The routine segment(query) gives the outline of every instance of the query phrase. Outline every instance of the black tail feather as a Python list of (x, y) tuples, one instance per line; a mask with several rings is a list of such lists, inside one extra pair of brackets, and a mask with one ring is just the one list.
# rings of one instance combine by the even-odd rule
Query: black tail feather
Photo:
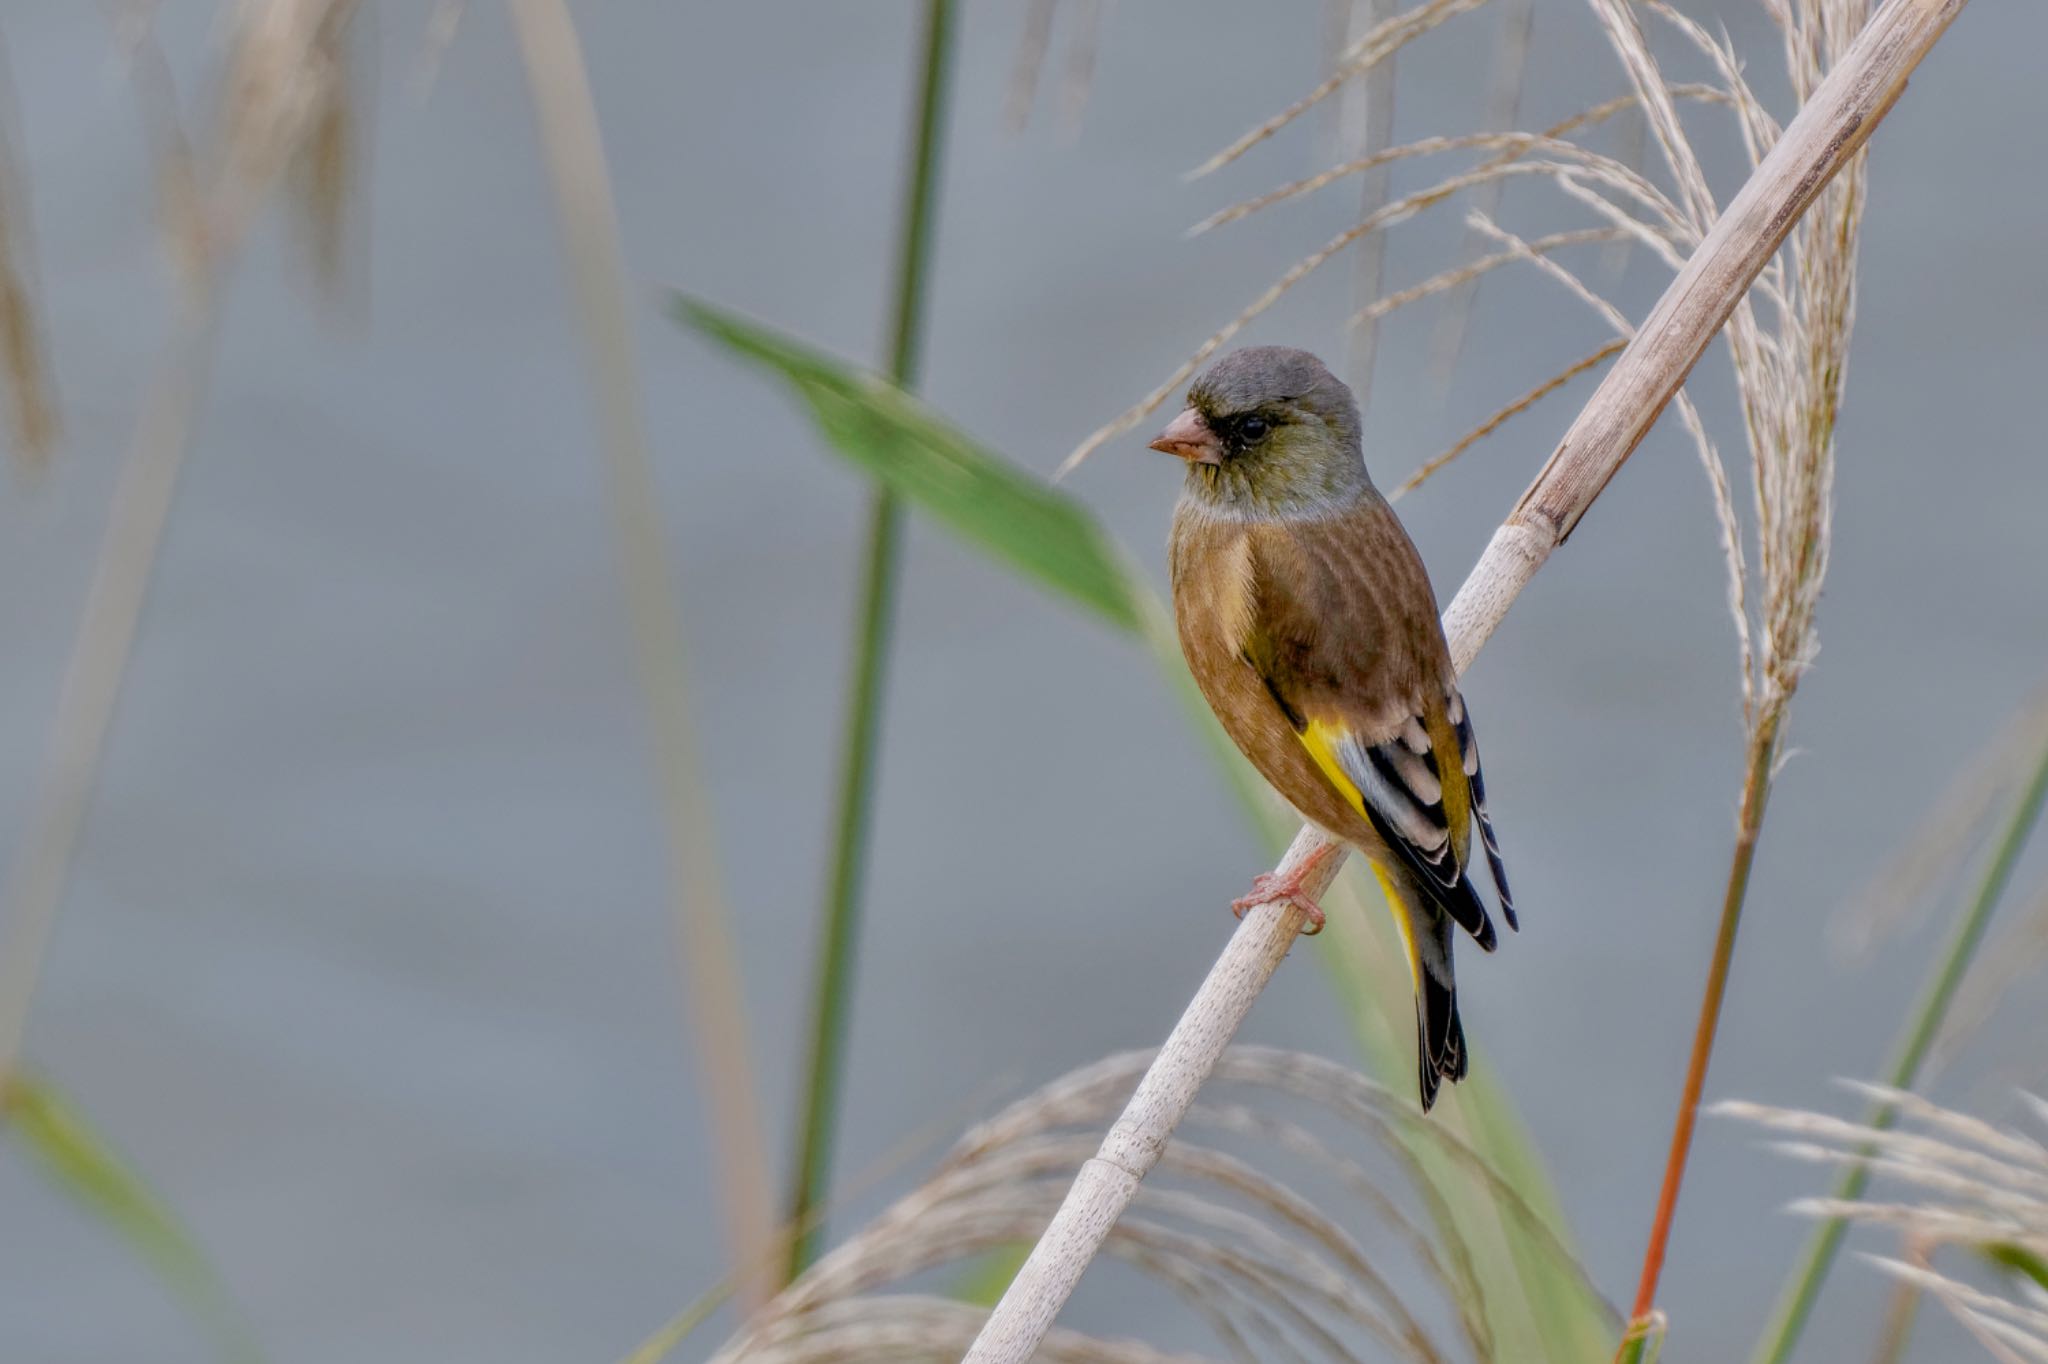
[[(1492, 952), (1498, 946), (1494, 925), (1473, 883), (1468, 876), (1461, 875), (1456, 886), (1449, 891), (1432, 894), (1430, 898), (1446, 912), (1469, 934), (1483, 951)], [(1511, 911), (1513, 907), (1505, 902), (1503, 906)]]
[(1425, 1113), (1432, 1107), (1442, 1082), (1462, 1080), (1467, 1070), (1467, 1048), (1459, 1014), (1451, 965), (1452, 942), (1449, 919), (1438, 919), (1437, 945), (1440, 950), (1440, 965), (1425, 958), (1416, 1001), (1418, 1033), (1418, 1066), (1421, 1106)]
[(1488, 813), (1483, 777), (1475, 761), (1471, 768), (1469, 780), (1474, 813), (1504, 917), (1510, 929), (1518, 931), (1518, 918), (1496, 834)]

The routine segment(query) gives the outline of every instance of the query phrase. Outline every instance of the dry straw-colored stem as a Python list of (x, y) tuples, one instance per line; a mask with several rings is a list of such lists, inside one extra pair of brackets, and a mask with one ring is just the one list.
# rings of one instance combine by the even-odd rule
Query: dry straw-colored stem
[[(1638, 445), (1728, 316), (1818, 193), (1862, 146), (1902, 91), (1908, 76), (1957, 14), (1965, 0), (1887, 0), (1697, 247), (1491, 542), (1443, 617), (1454, 661), (1462, 672), (1523, 589)], [(1304, 923), (1301, 911), (1287, 904), (1266, 904), (1250, 910), (1093, 1159), (1084, 1165), (1069, 1194), (966, 1356), (962, 1364), (1025, 1364), (1194, 1101), (1201, 1085)], [(1284, 875), (1322, 849), (1322, 836), (1305, 827), (1277, 869)], [(1334, 875), (1342, 856), (1326, 856), (1309, 888), (1313, 896)]]
[(214, 177), (203, 184), (194, 178), (191, 152), (176, 119), (177, 104), (145, 10), (126, 39), (135, 60), (134, 76), (160, 160), (159, 175), (178, 203), (174, 241), (189, 274), (169, 341), (147, 397), (118, 483), (59, 702), (34, 809), (0, 891), (0, 1080), (12, 1073), (19, 1056), (43, 958), (92, 804), (183, 466), (203, 407), (220, 325), (220, 296), (245, 229), (276, 179), (303, 153), (315, 110), (334, 118), (335, 92), (345, 76), (353, 0), (304, 0), (290, 9), (245, 7), (233, 33)]
[(688, 670), (649, 438), (645, 429), (615, 201), (582, 50), (568, 0), (517, 0), (509, 7), (525, 63), (544, 157), (553, 184), (566, 256), (585, 340), (625, 596), (665, 831), (671, 919), (718, 1157), (727, 1227), (739, 1271), (738, 1300), (749, 1309), (772, 1295), (775, 1218), (738, 969), (695, 730), (687, 703)]
[(10, 417), (8, 432), (16, 460), (23, 468), (41, 469), (57, 439), (57, 404), (49, 371), (49, 355), (36, 294), (26, 177), (15, 150), (10, 123), (12, 111), (0, 106), (0, 388), (5, 391)]

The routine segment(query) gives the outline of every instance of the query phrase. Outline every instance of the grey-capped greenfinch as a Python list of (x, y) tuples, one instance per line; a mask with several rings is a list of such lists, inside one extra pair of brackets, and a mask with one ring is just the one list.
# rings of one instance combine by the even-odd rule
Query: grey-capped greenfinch
[[(1422, 559), (1363, 463), (1360, 414), (1349, 389), (1307, 351), (1258, 346), (1229, 354), (1192, 382), (1184, 409), (1151, 444), (1186, 461), (1185, 481), (1170, 534), (1172, 590), (1180, 642), (1194, 678), (1230, 737), (1268, 782), (1307, 820), (1366, 857), (1383, 887), (1407, 952), (1416, 999), (1420, 1096), (1427, 1111), (1443, 1083), (1463, 1077), (1468, 1057), (1453, 980), (1453, 925), (1465, 929), (1485, 951), (1495, 947), (1495, 928), (1468, 873), (1475, 824), (1509, 928), (1517, 919), (1487, 807), (1479, 755)], [(1281, 881), (1268, 874), (1238, 906), (1289, 898), (1320, 928), (1324, 914), (1303, 892), (1300, 874)]]

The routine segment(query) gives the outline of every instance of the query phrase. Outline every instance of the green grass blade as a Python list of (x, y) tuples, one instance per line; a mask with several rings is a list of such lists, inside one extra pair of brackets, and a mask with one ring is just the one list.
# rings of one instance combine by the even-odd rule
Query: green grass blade
[(734, 354), (763, 366), (788, 383), (809, 408), (828, 443), (889, 489), (972, 544), (1122, 630), (1137, 632), (1141, 615), (1119, 555), (1092, 515), (1076, 500), (993, 454), (895, 384), (847, 365), (803, 343), (696, 300), (677, 297), (673, 309), (681, 322)]
[[(1587, 1282), (1525, 1218), (1501, 1207), (1480, 1190), (1453, 1199), (1454, 1214), (1471, 1222), (1467, 1237), (1495, 1242), (1502, 1246), (1522, 1293), (1507, 1300), (1527, 1319), (1548, 1358), (1554, 1361), (1598, 1360), (1621, 1323), (1619, 1315), (1594, 1293)], [(1521, 1196), (1532, 1215), (1569, 1248), (1564, 1214), (1543, 1162), (1506, 1093), (1489, 1068), (1478, 1063), (1459, 1088), (1460, 1111), (1469, 1122), (1468, 1141)], [(1496, 1318), (1493, 1323), (1497, 1338), (1514, 1339), (1515, 1322)]]
[[(895, 492), (882, 485), (873, 492), (861, 587), (856, 652), (843, 734), (837, 807), (812, 1000), (812, 1028), (797, 1155), (785, 1205), (788, 1224), (797, 1228), (783, 1271), (791, 1281), (813, 1260), (821, 1228), (812, 1213), (827, 1202), (851, 1008), (854, 964), (860, 938), (867, 855), (872, 836), (872, 800), (901, 557), (901, 511)], [(925, 285), (929, 267), (951, 58), (953, 0), (927, 0), (921, 86), (912, 136), (911, 172), (907, 180), (891, 346), (891, 377), (898, 386), (913, 387), (921, 366)]]
[(18, 1075), (0, 1087), (0, 1118), (54, 1185), (98, 1219), (152, 1269), (216, 1339), (222, 1357), (238, 1364), (253, 1364), (262, 1357), (250, 1333), (233, 1312), (219, 1277), (168, 1207), (94, 1129), (84, 1115), (45, 1081)]
[(619, 1364), (662, 1364), (731, 1294), (730, 1284), (716, 1288), (672, 1318), (621, 1360)]
[(871, 502), (860, 593), (852, 685), (847, 696), (828, 875), (820, 922), (811, 1006), (811, 1026), (795, 1160), (784, 1205), (786, 1224), (797, 1228), (781, 1270), (784, 1283), (794, 1280), (814, 1259), (822, 1228), (810, 1215), (828, 1201), (851, 1006), (855, 964), (860, 938), (884, 692), (900, 566), (901, 513), (893, 493), (877, 490)]

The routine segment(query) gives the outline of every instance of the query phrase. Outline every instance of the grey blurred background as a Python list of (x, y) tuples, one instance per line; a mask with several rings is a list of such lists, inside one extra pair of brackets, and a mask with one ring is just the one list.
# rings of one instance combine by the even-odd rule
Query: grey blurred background
[[(414, 83), (427, 6), (373, 10), (373, 151), (358, 214), (366, 285), (323, 321), (277, 222), (266, 225), (229, 295), (222, 352), (34, 1016), (28, 1048), (178, 1209), (280, 1361), (613, 1359), (724, 1274), (724, 1248), (667, 915), (659, 830), (577, 335), (517, 51), (497, 6), (472, 6), (427, 97)], [(1876, 138), (1822, 654), (1793, 713), (1796, 746), (1765, 836), (1710, 1095), (1846, 1108), (1828, 1077), (1876, 1074), (1940, 924), (1845, 964), (1825, 928), (2048, 669), (2038, 387), (2048, 363), (2048, 140), (2038, 73), (2048, 9), (1986, 0), (1967, 9)], [(665, 322), (658, 289), (679, 286), (872, 362), (886, 313), (917, 13), (911, 2), (714, 5), (610, 2), (579, 12), (619, 200), (655, 444), (777, 1175), (794, 1109), (864, 492), (778, 392)], [(1232, 926), (1223, 906), (1264, 858), (1152, 669), (1138, 652), (920, 523), (909, 538), (839, 1170), (856, 1179), (911, 1134), (949, 1135), (999, 1094), (1163, 1034)], [(1616, 1298), (1633, 1285), (1725, 869), (1740, 756), (1735, 651), (1706, 486), (1690, 448), (1660, 427), (1506, 622), (1469, 679), (1525, 931), (1465, 971), (1467, 1026), (1528, 1117), (1592, 1267)], [(968, 429), (1043, 472), (1351, 212), (1350, 186), (1189, 243), (1188, 223), (1327, 159), (1313, 120), (1210, 182), (1179, 174), (1316, 79), (1322, 6), (1126, 0), (1107, 12), (1092, 98), (1077, 129), (1047, 100), (1021, 135), (1001, 115), (1023, 7), (964, 4), (932, 297), (927, 394)], [(13, 0), (3, 23), (68, 435), (51, 478), (0, 496), (0, 857), (24, 828), (109, 496), (171, 307), (136, 101), (96, 6)], [(0, 1146), (0, 1359), (38, 1363), (210, 1359), (211, 1346), (133, 1257)], [(1667, 1359), (1726, 1359), (1747, 1348), (1803, 1229), (1778, 1210), (1820, 1179), (1709, 1120), (1691, 1170), (1662, 1300), (1680, 1325)], [(1427, 312), (1384, 335), (1367, 459), (1390, 481), (1603, 335), (1583, 309), (1531, 274), (1489, 282), (1447, 403), (1426, 382)], [(1586, 394), (1581, 381), (1402, 504), (1442, 590), (1454, 587)], [(1403, 59), (1397, 136), (1475, 128), (1493, 26), (1460, 21)], [(1542, 0), (1523, 122), (1536, 126), (1624, 88), (1581, 7)], [(2043, 1070), (2044, 989), (2022, 989), (1935, 1092), (1994, 1115)], [(1069, 483), (1158, 574), (1174, 472), (1125, 438)], [(1250, 1038), (1352, 1057), (1343, 1012), (1305, 945), (1255, 1010)], [(1249, 336), (1339, 353), (1351, 278), (1341, 262), (1262, 319)], [(1840, 1269), (1808, 1358), (1862, 1358), (1879, 1291), (1855, 1263)], [(1200, 1340), (1162, 1306), (1092, 1284), (1069, 1319), (1179, 1345)], [(1727, 28), (1783, 112), (1775, 34), (1755, 4), (1687, 0), (1686, 11)], [(217, 52), (211, 5), (163, 10), (172, 65), (193, 85)], [(1412, 282), (1447, 250), (1454, 216), (1394, 237), (1389, 283)], [(1698, 389), (1724, 450), (1741, 455), (1718, 350)], [(914, 1178), (923, 1156), (855, 1196), (833, 1225), (842, 1234)], [(1612, 290), (1638, 316), (1662, 278), (1637, 262)], [(1504, 212), (1524, 224), (1551, 212), (1531, 189)], [(1922, 1357), (1969, 1348), (1931, 1322)]]

